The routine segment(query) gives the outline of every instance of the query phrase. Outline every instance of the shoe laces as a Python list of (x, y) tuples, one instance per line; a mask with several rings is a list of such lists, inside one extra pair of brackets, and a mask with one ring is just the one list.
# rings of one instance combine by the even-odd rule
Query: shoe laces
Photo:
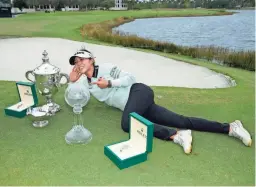
[(242, 130), (241, 126), (235, 122), (233, 123), (232, 124), (232, 135), (240, 139), (242, 139), (242, 136), (239, 134), (244, 133)]
[(176, 141), (178, 143), (183, 146), (184, 146), (185, 142), (184, 143), (183, 135), (180, 133), (179, 133), (176, 138), (177, 138)]

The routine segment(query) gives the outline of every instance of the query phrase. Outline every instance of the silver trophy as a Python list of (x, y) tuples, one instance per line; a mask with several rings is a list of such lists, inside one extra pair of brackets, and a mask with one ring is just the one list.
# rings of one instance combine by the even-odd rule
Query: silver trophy
[[(43, 53), (42, 64), (34, 69), (34, 70), (27, 71), (25, 75), (28, 80), (35, 83), (37, 91), (43, 96), (46, 98), (46, 104), (40, 107), (33, 108), (29, 108), (27, 114), (27, 115), (31, 115), (30, 117), (34, 118), (33, 126), (38, 127), (43, 127), (47, 125), (49, 116), (55, 115), (56, 112), (60, 111), (60, 106), (54, 102), (53, 103), (53, 98), (56, 93), (58, 92), (60, 87), (69, 83), (69, 77), (67, 74), (61, 73), (59, 68), (51, 64), (49, 61), (48, 53), (45, 50)], [(65, 83), (61, 83), (61, 79), (64, 77), (66, 79)], [(34, 78), (34, 80), (30, 79), (29, 77), (31, 74)]]

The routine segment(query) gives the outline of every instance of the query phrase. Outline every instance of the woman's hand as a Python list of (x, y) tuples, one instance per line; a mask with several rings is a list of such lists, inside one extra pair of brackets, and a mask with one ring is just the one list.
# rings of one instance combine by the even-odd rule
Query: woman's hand
[(69, 77), (71, 82), (75, 82), (80, 78), (82, 74), (80, 70), (80, 67), (78, 66), (74, 66), (74, 67), (71, 72)]
[(98, 81), (91, 83), (93, 84), (97, 84), (98, 86), (99, 87), (103, 89), (103, 88), (107, 88), (108, 86), (108, 80), (105, 79), (100, 77), (98, 80)]
[(86, 65), (82, 64), (78, 65), (75, 65), (70, 74), (70, 81), (74, 82), (78, 80), (81, 76), (83, 74), (85, 74), (88, 69), (88, 67)]
[(86, 73), (86, 72), (88, 68), (84, 65), (81, 65), (77, 67), (79, 73), (83, 74)]

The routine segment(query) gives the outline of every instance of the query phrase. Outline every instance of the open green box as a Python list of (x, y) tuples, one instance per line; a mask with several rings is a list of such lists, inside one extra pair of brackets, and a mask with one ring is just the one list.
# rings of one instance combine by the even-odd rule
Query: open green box
[(30, 82), (16, 82), (16, 85), (19, 96), (19, 102), (4, 109), (6, 115), (15, 117), (20, 118), (26, 116), (27, 110), (29, 107), (33, 107), (37, 105), (38, 103), (38, 99), (36, 91), (35, 84)]
[(129, 139), (125, 141), (118, 142), (104, 146), (104, 154), (120, 169), (122, 169), (130, 167), (140, 163), (146, 161), (148, 156), (148, 153), (152, 152), (153, 142), (153, 127), (154, 129), (153, 123), (144, 118), (138, 114), (134, 112), (129, 114), (129, 118), (130, 124)]

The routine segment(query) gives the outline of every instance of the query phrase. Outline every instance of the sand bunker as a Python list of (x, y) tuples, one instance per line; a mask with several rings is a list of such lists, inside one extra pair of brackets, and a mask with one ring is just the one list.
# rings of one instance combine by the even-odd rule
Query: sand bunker
[(71, 55), (83, 46), (92, 51), (96, 57), (96, 63), (99, 65), (103, 63), (112, 63), (117, 65), (121, 68), (134, 74), (138, 82), (142, 82), (151, 86), (169, 86), (195, 88), (221, 88), (233, 86), (234, 82), (228, 77), (212, 71), (206, 68), (166, 58), (161, 56), (120, 47), (113, 47), (74, 41), (64, 39), (52, 38), (9, 38), (9, 39), (0, 39), (0, 45), (1, 69), (0, 80), (23, 81), (28, 81), (25, 77), (25, 72), (33, 69), (42, 63), (42, 54), (45, 49), (48, 53), (50, 62), (54, 65), (60, 68), (62, 73), (69, 73), (72, 67), (70, 65), (68, 61)]

